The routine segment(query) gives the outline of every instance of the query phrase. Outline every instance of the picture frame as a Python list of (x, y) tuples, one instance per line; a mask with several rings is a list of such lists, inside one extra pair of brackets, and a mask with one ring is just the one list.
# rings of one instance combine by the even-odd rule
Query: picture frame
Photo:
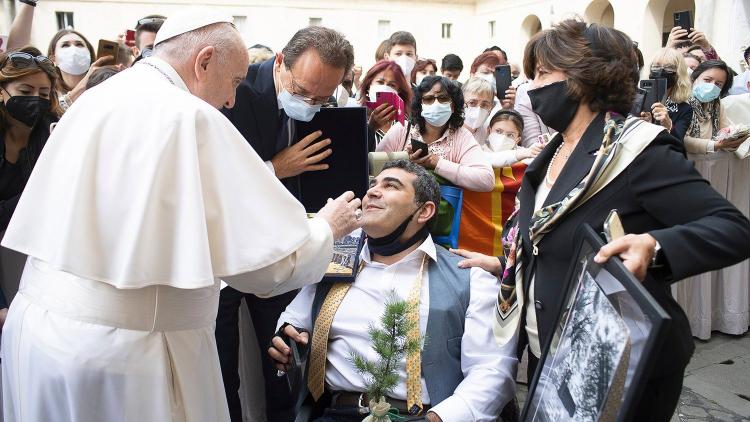
[(521, 420), (538, 422), (564, 420), (589, 421), (628, 421), (632, 419), (632, 412), (642, 393), (645, 382), (651, 372), (664, 332), (670, 322), (670, 317), (616, 256), (599, 265), (592, 259), (604, 244), (600, 236), (588, 224), (580, 228), (580, 240), (566, 278), (565, 300), (556, 320), (554, 332), (546, 342), (529, 389)]

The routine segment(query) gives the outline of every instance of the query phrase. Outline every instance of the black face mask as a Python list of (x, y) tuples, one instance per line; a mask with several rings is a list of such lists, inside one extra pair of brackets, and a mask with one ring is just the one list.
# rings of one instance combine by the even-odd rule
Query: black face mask
[(381, 238), (375, 238), (368, 236), (367, 241), (368, 248), (370, 252), (383, 256), (391, 256), (399, 253), (407, 249), (418, 242), (425, 240), (430, 233), (426, 225), (411, 237), (403, 242), (400, 242), (399, 239), (406, 230), (409, 223), (412, 219), (415, 213), (420, 210), (421, 206), (413, 213), (400, 225), (391, 233)]
[(670, 89), (675, 86), (676, 82), (676, 72), (672, 71), (668, 71), (661, 69), (657, 71), (651, 71), (649, 75), (649, 79), (667, 79), (667, 89)]
[(572, 120), (576, 113), (579, 106), (579, 101), (572, 98), (568, 91), (568, 86), (567, 81), (559, 81), (536, 89), (530, 90), (528, 92), (532, 107), (533, 112), (538, 115), (545, 125), (559, 132), (564, 132)]
[(12, 96), (5, 104), (5, 108), (10, 116), (29, 127), (34, 127), (50, 109), (50, 100), (35, 96)]

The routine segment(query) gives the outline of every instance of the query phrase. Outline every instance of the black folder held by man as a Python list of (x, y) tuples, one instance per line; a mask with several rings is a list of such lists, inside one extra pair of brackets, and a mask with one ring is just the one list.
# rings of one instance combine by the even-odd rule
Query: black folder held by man
[(328, 198), (335, 198), (345, 191), (353, 191), (358, 198), (362, 198), (367, 192), (369, 182), (366, 109), (362, 107), (352, 108), (322, 108), (310, 122), (295, 121), (296, 127), (297, 141), (314, 132), (320, 130), (322, 134), (319, 140), (330, 139), (332, 154), (321, 162), (330, 165), (327, 170), (307, 172), (300, 175), (300, 200), (308, 213), (316, 212), (325, 205)]

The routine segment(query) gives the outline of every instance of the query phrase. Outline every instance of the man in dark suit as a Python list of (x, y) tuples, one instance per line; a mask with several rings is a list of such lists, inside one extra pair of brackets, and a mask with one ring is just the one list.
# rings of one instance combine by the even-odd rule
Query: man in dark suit
[[(249, 66), (246, 78), (238, 88), (234, 108), (222, 110), (289, 191), (299, 198), (299, 175), (308, 171), (324, 170), (329, 166), (319, 163), (332, 153), (326, 148), (331, 141), (323, 141), (310, 145), (320, 136), (320, 132), (296, 135), (294, 121), (310, 121), (323, 104), (329, 103), (331, 96), (353, 64), (353, 47), (340, 33), (323, 27), (311, 26), (298, 31), (275, 59)], [(296, 295), (296, 291), (267, 299), (248, 294), (226, 287), (221, 292), (216, 325), (216, 336), (223, 378), (232, 421), (242, 421), (239, 397), (238, 353), (239, 343), (238, 317), (241, 300), (245, 298), (252, 319), (261, 353), (266, 395), (266, 410), (269, 421), (293, 420), (293, 403), (285, 380), (276, 376), (276, 372), (265, 351), (274, 333), (276, 321), (281, 313)], [(298, 135), (304, 135), (297, 143)]]

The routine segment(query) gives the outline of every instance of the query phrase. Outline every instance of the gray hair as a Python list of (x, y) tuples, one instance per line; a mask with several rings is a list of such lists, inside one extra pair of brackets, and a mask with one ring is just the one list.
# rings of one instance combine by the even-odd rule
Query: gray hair
[(480, 96), (487, 96), (494, 99), (495, 94), (495, 90), (491, 83), (484, 79), (477, 77), (472, 77), (464, 83), (462, 87), (463, 93), (465, 98), (467, 94), (474, 94)]
[(436, 219), (437, 213), (441, 198), (439, 185), (434, 176), (423, 167), (408, 160), (395, 160), (385, 164), (382, 171), (393, 168), (401, 169), (416, 176), (413, 186), (415, 191), (415, 196), (414, 201), (417, 205), (421, 205), (427, 202), (433, 202), (436, 208), (434, 217), (426, 224), (431, 225)]
[(317, 52), (323, 63), (337, 68), (344, 69), (344, 74), (346, 74), (352, 69), (354, 61), (354, 51), (352, 46), (343, 34), (331, 29), (320, 26), (310, 26), (297, 31), (282, 51), (284, 58), (284, 64), (289, 70), (295, 64), (299, 57), (309, 49), (313, 49)]
[(226, 65), (229, 61), (232, 54), (239, 50), (246, 51), (244, 42), (233, 24), (226, 22), (220, 22), (190, 31), (159, 43), (154, 47), (154, 55), (175, 60), (183, 60), (192, 54), (206, 47), (211, 46), (215, 48), (219, 65)]

